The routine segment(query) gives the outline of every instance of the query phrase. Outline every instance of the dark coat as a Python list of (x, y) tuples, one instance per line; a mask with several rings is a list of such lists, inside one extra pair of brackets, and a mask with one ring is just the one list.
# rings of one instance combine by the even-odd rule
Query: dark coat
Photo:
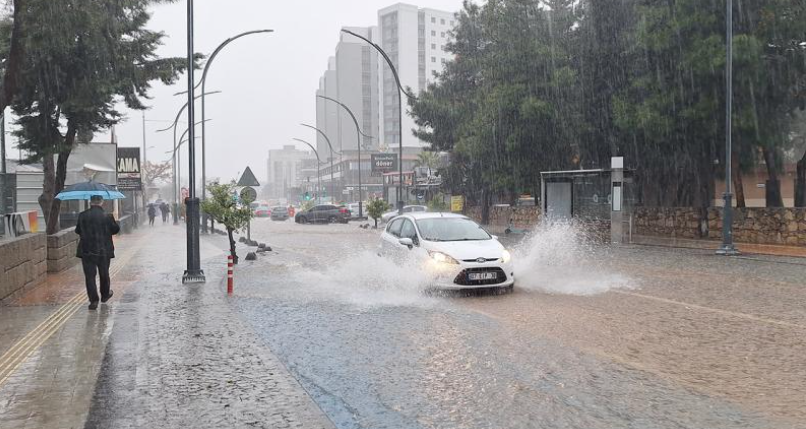
[(112, 235), (118, 234), (120, 230), (119, 225), (111, 214), (106, 214), (101, 206), (92, 206), (90, 209), (86, 210), (79, 215), (75, 231), (80, 237), (76, 256), (80, 258), (87, 256), (98, 256), (114, 258), (114, 245), (112, 239)]

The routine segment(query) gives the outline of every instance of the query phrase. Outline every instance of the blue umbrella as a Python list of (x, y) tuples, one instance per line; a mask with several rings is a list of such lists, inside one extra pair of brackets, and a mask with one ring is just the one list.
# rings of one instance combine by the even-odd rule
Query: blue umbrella
[(78, 183), (67, 187), (54, 198), (61, 200), (88, 200), (93, 196), (100, 196), (107, 200), (123, 199), (127, 198), (122, 193), (105, 184), (90, 181), (88, 182)]

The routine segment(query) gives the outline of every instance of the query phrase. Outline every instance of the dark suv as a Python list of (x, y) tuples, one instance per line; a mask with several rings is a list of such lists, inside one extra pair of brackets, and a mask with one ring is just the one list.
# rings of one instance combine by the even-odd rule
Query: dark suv
[(340, 207), (333, 205), (319, 205), (313, 207), (310, 209), (297, 213), (295, 217), (295, 222), (304, 224), (307, 223), (337, 223), (335, 222), (347, 223), (351, 216), (350, 210), (344, 207)]

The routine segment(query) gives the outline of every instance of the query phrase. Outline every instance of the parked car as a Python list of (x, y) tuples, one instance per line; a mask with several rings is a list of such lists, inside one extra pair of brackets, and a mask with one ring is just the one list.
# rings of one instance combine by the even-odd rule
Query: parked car
[(298, 212), (295, 217), (295, 222), (304, 224), (307, 223), (337, 223), (335, 222), (347, 223), (351, 216), (350, 210), (345, 207), (340, 207), (333, 205), (326, 204), (324, 205), (318, 205), (304, 211)]
[(282, 206), (271, 207), (271, 220), (276, 221), (285, 221), (289, 219), (289, 211), (286, 207)]
[(380, 254), (390, 258), (413, 257), (430, 279), (432, 287), (446, 289), (489, 288), (513, 288), (515, 283), (514, 272), (510, 254), (495, 236), (491, 235), (475, 222), (465, 216), (447, 213), (425, 213), (420, 212), (401, 215), (392, 220), (381, 235)]
[(267, 217), (271, 216), (272, 212), (272, 210), (266, 205), (261, 205), (254, 209), (254, 216), (257, 217)]
[[(359, 209), (359, 203), (350, 203), (345, 206), (351, 211), (351, 220), (355, 220), (359, 219), (360, 210)], [(367, 215), (366, 209), (367, 205), (366, 201), (362, 204), (363, 212), (363, 216), (366, 217)]]
[[(409, 205), (403, 207), (403, 214), (408, 213), (427, 212), (428, 209), (427, 206), (419, 205)], [(391, 220), (398, 216), (399, 214), (397, 209), (389, 211), (383, 214), (381, 218), (382, 222), (387, 223)]]

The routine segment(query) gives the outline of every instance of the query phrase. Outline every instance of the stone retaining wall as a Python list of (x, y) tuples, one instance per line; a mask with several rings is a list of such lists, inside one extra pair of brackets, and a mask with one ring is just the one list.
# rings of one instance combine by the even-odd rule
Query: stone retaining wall
[[(736, 242), (806, 246), (806, 208), (742, 208), (734, 210), (734, 221), (733, 226), (734, 238)], [(699, 212), (692, 208), (635, 208), (632, 213), (634, 233), (640, 235), (660, 236), (684, 238), (704, 238), (717, 239), (721, 238), (722, 220), (722, 208), (711, 208), (707, 210), (707, 218), (703, 219)]]
[(0, 240), (0, 301), (12, 298), (44, 281), (47, 273), (47, 264), (46, 260), (47, 254), (47, 244), (46, 235), (39, 233), (23, 235), (19, 237)]
[[(490, 213), (488, 226), (505, 227), (509, 226), (510, 218), (515, 228), (530, 228), (537, 224), (541, 217), (540, 207), (534, 206), (518, 206), (514, 207), (508, 206), (494, 206), (490, 208)], [(481, 221), (481, 207), (468, 207), (466, 215), (480, 223)]]
[(74, 228), (70, 228), (47, 237), (47, 271), (51, 273), (56, 273), (61, 272), (76, 265), (80, 260), (76, 255), (79, 236), (74, 232)]

